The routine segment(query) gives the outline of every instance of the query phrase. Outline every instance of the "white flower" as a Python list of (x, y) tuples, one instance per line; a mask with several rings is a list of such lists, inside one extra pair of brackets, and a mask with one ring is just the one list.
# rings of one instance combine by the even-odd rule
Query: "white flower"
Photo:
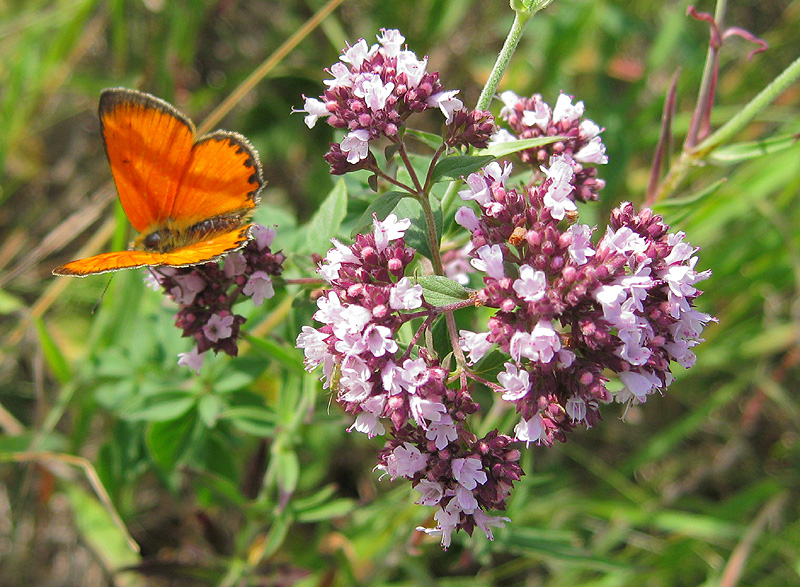
[(423, 478), (414, 488), (417, 491), (421, 493), (421, 497), (414, 503), (427, 506), (436, 506), (440, 501), (444, 494), (444, 490), (442, 484), (437, 482), (433, 482)]
[(365, 59), (369, 58), (374, 51), (377, 50), (377, 46), (369, 47), (364, 39), (360, 39), (357, 43), (344, 51), (343, 55), (340, 56), (340, 60), (346, 63), (350, 63), (353, 69), (359, 69), (363, 63)]
[(178, 353), (178, 365), (188, 367), (194, 370), (196, 374), (198, 374), (204, 362), (204, 353), (199, 353), (196, 346), (186, 353)]
[(537, 414), (528, 420), (523, 419), (514, 427), (514, 434), (517, 441), (525, 442), (528, 447), (531, 442), (541, 442), (546, 436), (546, 430), (541, 415)]
[(293, 112), (304, 112), (308, 114), (304, 117), (304, 122), (308, 128), (313, 128), (320, 117), (324, 117), (330, 115), (325, 103), (315, 98), (309, 98), (304, 96), (304, 108), (300, 110), (293, 110)]
[[(417, 425), (429, 432), (429, 423), (434, 426), (441, 422), (442, 426), (446, 426), (450, 417), (446, 415), (447, 408), (440, 402), (435, 402), (431, 400), (422, 398), (415, 394), (409, 396), (409, 405), (411, 413)], [(449, 434), (449, 431), (442, 428), (437, 427), (435, 434)]]
[(551, 112), (549, 106), (542, 101), (535, 101), (534, 110), (527, 110), (523, 111), (522, 124), (529, 127), (538, 126), (543, 131), (547, 131), (551, 121)]
[(369, 150), (369, 131), (362, 129), (357, 129), (347, 134), (340, 143), (341, 151), (346, 154), (346, 159), (348, 163), (355, 164), (367, 157)]
[(378, 35), (377, 38), (379, 42), (382, 46), (387, 57), (396, 57), (400, 51), (405, 38), (398, 29), (381, 29), (382, 35)]
[(505, 523), (511, 522), (511, 519), (507, 517), (494, 516), (490, 516), (480, 509), (476, 509), (472, 514), (476, 524), (484, 533), (488, 540), (494, 540), (493, 534), (490, 527), (496, 527), (500, 528), (504, 527)]
[(459, 458), (451, 460), (451, 467), (455, 480), (466, 489), (473, 490), (479, 485), (483, 485), (488, 479), (486, 472), (483, 469), (483, 465), (480, 458), (476, 457), (470, 457), (468, 458)]
[(509, 345), (509, 353), (516, 361), (520, 361), (523, 356), (533, 361), (548, 363), (552, 360), (556, 352), (562, 348), (558, 333), (554, 330), (550, 320), (542, 318), (530, 333), (519, 331), (514, 334)]
[(397, 74), (406, 74), (407, 87), (412, 88), (416, 88), (427, 72), (427, 56), (420, 61), (414, 52), (405, 50), (407, 51), (400, 51), (397, 57)]
[(377, 249), (382, 252), (387, 248), (389, 243), (403, 237), (406, 231), (411, 225), (411, 220), (407, 218), (399, 219), (395, 214), (391, 213), (383, 221), (379, 221), (374, 214), (373, 219), (374, 233)]
[(432, 95), (426, 99), (426, 103), (430, 106), (437, 107), (442, 111), (446, 119), (446, 123), (449, 124), (452, 120), (454, 112), (463, 108), (463, 102), (454, 96), (461, 90), (449, 90), (447, 91), (441, 91)]
[(543, 167), (541, 169), (551, 181), (545, 193), (543, 201), (544, 205), (549, 209), (552, 217), (557, 220), (562, 220), (567, 212), (573, 212), (577, 210), (577, 206), (569, 197), (575, 187), (571, 183), (574, 173), (572, 166), (565, 157), (560, 156), (551, 158), (550, 169)]
[(567, 413), (573, 422), (581, 422), (585, 420), (587, 413), (587, 405), (585, 400), (581, 397), (577, 395), (573, 395), (567, 399), (565, 408)]
[(401, 476), (409, 478), (413, 477), (416, 473), (424, 468), (427, 464), (428, 456), (421, 453), (417, 447), (408, 442), (404, 442), (403, 444), (396, 447), (387, 457), (386, 469), (392, 479)]
[(573, 155), (575, 160), (583, 163), (608, 164), (608, 158), (606, 155), (606, 148), (599, 136), (595, 136), (585, 145)]
[(468, 361), (471, 366), (482, 358), (491, 347), (492, 343), (488, 341), (489, 332), (476, 333), (468, 330), (459, 330), (459, 345), (463, 351), (469, 354)]
[(508, 90), (501, 93), (499, 96), (504, 105), (499, 112), (499, 116), (504, 119), (507, 120), (510, 114), (514, 112), (516, 105), (522, 100), (515, 92)]
[(390, 289), (390, 296), (389, 305), (392, 309), (399, 310), (413, 310), (421, 307), (423, 290), (419, 284), (412, 285), (411, 280), (407, 277), (403, 277)]
[(449, 443), (458, 439), (458, 431), (451, 417), (447, 415), (441, 415), (439, 421), (431, 423), (426, 430), (426, 439), (433, 441), (438, 451), (447, 447)]
[(624, 386), (623, 390), (617, 394), (616, 398), (618, 402), (623, 403), (635, 398), (637, 403), (645, 403), (646, 397), (654, 388), (661, 387), (662, 383), (655, 374), (648, 371), (627, 371), (619, 373), (620, 379)]
[(369, 438), (383, 435), (385, 432), (385, 428), (379, 419), (378, 415), (365, 411), (358, 414), (355, 421), (347, 430), (350, 432), (354, 430), (368, 435)]
[(580, 101), (573, 105), (571, 97), (563, 93), (560, 93), (553, 111), (552, 117), (554, 122), (565, 122), (571, 124), (579, 119), (583, 114), (585, 110), (584, 103)]
[(305, 357), (304, 362), (306, 370), (311, 371), (326, 360), (330, 355), (327, 344), (325, 342), (327, 335), (309, 326), (303, 326), (302, 330), (296, 340), (296, 347), (304, 350)]
[(585, 264), (588, 260), (588, 257), (594, 256), (595, 252), (591, 244), (591, 237), (593, 230), (590, 226), (582, 224), (574, 224), (567, 229), (567, 233), (571, 236), (568, 252), (572, 261), (579, 265)]
[(392, 354), (397, 351), (398, 347), (397, 343), (392, 337), (392, 332), (390, 328), (380, 325), (370, 324), (363, 333), (362, 338), (365, 347), (374, 357), (380, 357), (386, 354)]
[(455, 215), (455, 221), (457, 223), (471, 232), (475, 232), (480, 226), (479, 220), (474, 210), (467, 206), (461, 206), (457, 211)]
[(362, 402), (369, 396), (372, 390), (372, 384), (368, 381), (371, 375), (371, 371), (369, 367), (363, 360), (356, 356), (350, 356), (346, 357), (341, 366), (339, 382), (339, 397), (342, 401), (351, 402)]
[(544, 272), (540, 270), (535, 270), (527, 264), (520, 266), (519, 274), (520, 276), (513, 284), (513, 288), (522, 299), (528, 302), (537, 302), (545, 297), (547, 282)]
[(428, 368), (423, 358), (413, 359), (405, 359), (403, 364), (401, 385), (410, 393), (414, 393), (418, 387), (424, 385), (428, 382), (430, 375)]
[(324, 80), (323, 83), (331, 88), (342, 87), (350, 87), (354, 84), (355, 76), (345, 64), (341, 62), (334, 63), (328, 71), (335, 77), (331, 80)]
[(353, 92), (355, 96), (364, 99), (367, 106), (371, 111), (375, 112), (384, 108), (387, 100), (392, 93), (395, 87), (393, 82), (384, 83), (379, 75), (370, 73), (365, 73), (360, 75), (356, 81)]
[(477, 269), (486, 273), (491, 277), (497, 279), (502, 279), (505, 275), (503, 263), (503, 254), (501, 246), (497, 244), (491, 245), (486, 245), (480, 246), (475, 253), (478, 258), (471, 259), (470, 263)]
[(515, 364), (507, 362), (504, 363), (505, 371), (501, 372), (497, 375), (497, 380), (504, 389), (502, 399), (509, 401), (517, 401), (523, 398), (528, 392), (531, 386), (529, 378), (529, 372), (526, 370), (519, 370)]
[(381, 377), (383, 388), (390, 395), (396, 395), (402, 391), (404, 382), (403, 378), (404, 370), (391, 361), (387, 361), (381, 369)]

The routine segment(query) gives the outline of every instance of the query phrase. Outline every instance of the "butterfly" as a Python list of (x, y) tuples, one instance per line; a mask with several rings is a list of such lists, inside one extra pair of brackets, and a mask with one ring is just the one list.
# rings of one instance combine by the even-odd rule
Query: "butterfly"
[(170, 104), (150, 94), (123, 88), (112, 88), (101, 92), (98, 109), (105, 149), (122, 207), (132, 226), (140, 233), (128, 250), (101, 254), (68, 263), (53, 270), (53, 274), (79, 277), (137, 267), (184, 267), (213, 261), (246, 245), (252, 236), (248, 220), (258, 201), (258, 193), (264, 183), (257, 152), (243, 136), (235, 132), (217, 131), (197, 137), (193, 123)]

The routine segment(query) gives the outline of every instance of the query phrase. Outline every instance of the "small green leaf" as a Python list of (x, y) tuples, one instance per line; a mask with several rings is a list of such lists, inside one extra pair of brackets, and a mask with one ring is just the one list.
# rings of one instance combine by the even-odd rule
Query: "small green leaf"
[(725, 164), (731, 164), (765, 155), (776, 153), (797, 145), (800, 140), (800, 135), (796, 134), (790, 135), (783, 135), (757, 141), (743, 142), (717, 148), (709, 154), (709, 160), (716, 163)]
[(201, 420), (207, 428), (213, 428), (216, 424), (224, 405), (219, 396), (212, 394), (206, 394), (202, 396), (198, 402), (198, 413)]
[(443, 276), (432, 275), (419, 278), (418, 283), (423, 287), (423, 296), (426, 302), (438, 307), (457, 303), (469, 298), (470, 291), (465, 288), (456, 282)]
[[(404, 239), (407, 245), (414, 248), (421, 254), (429, 258), (431, 254), (427, 236), (427, 225), (421, 205), (412, 198), (406, 198), (399, 201), (395, 208), (394, 212), (400, 219), (407, 218), (411, 220), (411, 225), (406, 231), (404, 235)], [(443, 219), (441, 204), (437, 198), (431, 196), (429, 200), (433, 213), (435, 226), (437, 233), (437, 238), (440, 238), (442, 233)]]
[(476, 171), (496, 158), (491, 155), (482, 155), (478, 156), (466, 155), (455, 155), (440, 159), (435, 166), (431, 176), (433, 182), (444, 180), (455, 180)]
[(356, 502), (351, 499), (340, 498), (325, 503), (297, 514), (298, 521), (307, 523), (325, 520), (346, 515), (354, 510), (356, 506)]
[(130, 421), (148, 421), (155, 422), (172, 421), (189, 411), (196, 404), (196, 397), (192, 394), (185, 391), (167, 391), (157, 393), (147, 397), (143, 400), (141, 406), (122, 413), (120, 417)]
[(357, 234), (361, 234), (365, 232), (367, 228), (372, 226), (372, 217), (373, 213), (377, 216), (378, 220), (382, 221), (394, 210), (400, 200), (411, 195), (406, 192), (396, 191), (388, 191), (379, 195), (368, 207), (355, 223), (354, 227), (350, 235), (353, 239)]
[(244, 433), (259, 437), (274, 437), (276, 417), (273, 412), (264, 407), (252, 406), (241, 406), (225, 409), (219, 415), (219, 419), (227, 420), (235, 427)]
[(171, 472), (176, 464), (184, 455), (190, 444), (190, 438), (196, 419), (195, 411), (189, 411), (179, 418), (173, 420), (161, 422), (154, 422), (150, 427), (146, 436), (146, 444), (153, 459), (164, 472)]
[(0, 290), (0, 315), (5, 315), (13, 313), (21, 308), (25, 307), (25, 303), (19, 298), (3, 290)]
[(405, 133), (419, 140), (428, 146), (435, 150), (441, 146), (443, 141), (441, 136), (433, 133), (429, 133), (417, 130), (406, 129)]
[(302, 237), (299, 246), (300, 252), (310, 252), (323, 253), (330, 248), (330, 239), (337, 235), (342, 222), (346, 214), (347, 204), (347, 192), (344, 180), (340, 179), (322, 203), (317, 211), (306, 226), (300, 233)]
[(63, 384), (71, 380), (72, 376), (70, 365), (58, 346), (52, 338), (44, 323), (40, 318), (36, 318), (35, 325), (44, 357), (51, 371), (58, 381)]
[(287, 495), (293, 494), (296, 488), (299, 477), (299, 461), (295, 452), (285, 447), (283, 447), (274, 454), (276, 469), (278, 487), (282, 494)]
[(477, 152), (480, 154), (490, 155), (496, 158), (502, 157), (520, 151), (538, 147), (553, 143), (558, 141), (567, 139), (567, 137), (561, 136), (551, 136), (547, 137), (542, 137), (497, 143)]

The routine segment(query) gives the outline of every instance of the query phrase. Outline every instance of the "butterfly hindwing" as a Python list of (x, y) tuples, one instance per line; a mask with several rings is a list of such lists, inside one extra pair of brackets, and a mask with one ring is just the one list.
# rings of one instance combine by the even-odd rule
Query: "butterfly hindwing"
[(247, 140), (239, 134), (225, 131), (217, 131), (202, 137), (194, 144), (187, 167), (181, 178), (171, 212), (171, 217), (192, 224), (203, 219), (234, 214), (244, 216), (255, 207), (263, 180), (257, 154)]
[(218, 259), (222, 255), (242, 248), (249, 241), (251, 225), (247, 225), (199, 243), (179, 248), (166, 253), (132, 250), (106, 253), (68, 263), (53, 270), (54, 275), (85, 277), (89, 275), (146, 266), (169, 266), (176, 267), (196, 265)]

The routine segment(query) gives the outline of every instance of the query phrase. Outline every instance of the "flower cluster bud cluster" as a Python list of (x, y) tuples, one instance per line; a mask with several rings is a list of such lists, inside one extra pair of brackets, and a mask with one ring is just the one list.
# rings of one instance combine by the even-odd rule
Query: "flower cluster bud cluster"
[(339, 143), (332, 144), (324, 159), (330, 164), (331, 174), (338, 175), (360, 169), (377, 169), (377, 163), (370, 149), (370, 143), (382, 137), (396, 143), (409, 116), (433, 108), (439, 108), (446, 118), (445, 136), (448, 146), (466, 145), (485, 147), (495, 130), (494, 119), (489, 112), (464, 110), (462, 101), (455, 97), (459, 90), (445, 90), (440, 82), (438, 72), (427, 71), (427, 57), (419, 59), (414, 52), (403, 48), (405, 38), (396, 30), (382, 30), (377, 43), (369, 46), (363, 38), (345, 50), (337, 63), (333, 64), (327, 71), (334, 78), (326, 80), (327, 90), (318, 98), (305, 97), (304, 108), (295, 111), (305, 113), (305, 123), (311, 129), (320, 118), (325, 118), (330, 125), (347, 133)]
[(181, 268), (161, 267), (151, 271), (147, 278), (151, 286), (163, 289), (167, 295), (179, 304), (179, 310), (175, 317), (176, 326), (182, 330), (183, 336), (192, 339), (196, 345), (189, 352), (180, 354), (178, 363), (199, 372), (204, 360), (204, 353), (210, 350), (236, 356), (238, 352), (238, 340), (241, 326), (246, 322), (246, 318), (234, 312), (233, 305), (242, 295), (250, 297), (257, 306), (274, 295), (272, 278), (281, 274), (285, 257), (281, 252), (273, 253), (270, 248), (276, 234), (274, 229), (254, 224), (251, 229), (253, 238), (241, 249), (227, 255), (222, 264), (215, 262)]
[[(514, 481), (520, 479), (519, 452), (509, 446), (513, 439), (495, 431), (480, 440), (466, 430), (465, 420), (479, 409), (466, 389), (454, 389), (446, 386), (450, 374), (426, 348), (415, 345), (423, 329), (429, 327), (436, 310), (425, 302), (422, 287), (404, 275), (416, 252), (404, 243), (403, 235), (410, 223), (391, 214), (383, 221), (374, 220), (374, 233), (357, 236), (354, 245), (347, 246), (335, 241), (319, 271), (332, 287), (318, 299), (315, 319), (323, 325), (318, 328), (304, 327), (296, 345), (304, 350), (306, 367), (310, 370), (322, 365), (324, 387), (331, 389), (345, 410), (356, 415), (351, 429), (373, 436), (390, 433), (377, 467), (394, 478), (407, 477), (422, 495), (418, 503), (437, 508), (435, 533), (442, 535), (442, 545), (448, 546), (452, 532), (463, 529), (471, 533), (477, 524), (491, 538), (491, 528), (505, 519), (489, 516), (485, 511), (502, 508)], [(424, 323), (405, 349), (395, 340), (402, 325), (416, 318)]]
[(605, 181), (598, 178), (596, 165), (607, 163), (606, 149), (600, 136), (602, 129), (591, 120), (582, 117), (586, 108), (581, 100), (573, 105), (571, 96), (561, 93), (552, 109), (538, 93), (529, 98), (523, 98), (511, 91), (506, 91), (499, 95), (504, 104), (499, 117), (506, 122), (511, 130), (501, 129), (493, 136), (492, 143), (543, 137), (563, 137), (558, 141), (519, 152), (520, 160), (533, 166), (535, 174), (534, 181), (543, 179), (540, 169), (540, 165), (548, 165), (552, 157), (560, 156), (572, 166), (574, 189), (570, 196), (573, 200), (584, 201), (597, 200), (601, 189), (605, 186)]
[(694, 286), (711, 272), (696, 272), (696, 249), (684, 241), (683, 232), (670, 233), (660, 216), (647, 209), (637, 212), (629, 202), (613, 211), (610, 224), (596, 245), (591, 242), (595, 228), (574, 222), (578, 214), (570, 194), (576, 189), (573, 168), (567, 157), (553, 157), (542, 184), (516, 189), (507, 186), (512, 165), (493, 163), (467, 179), (468, 188), (460, 192), (462, 199), (475, 201), (480, 206), (480, 215), (466, 205), (459, 210), (455, 219), (472, 233), (472, 265), (486, 274), (478, 298), (483, 305), (497, 309), (484, 333), (461, 331), (461, 346), (472, 362), (479, 360), (494, 344), (510, 358), (497, 378), (502, 398), (513, 403), (522, 418), (514, 430), (517, 440), (551, 445), (555, 440), (563, 441), (575, 424), (594, 425), (600, 417), (598, 406), (613, 399), (606, 374), (617, 373), (623, 388), (614, 395), (619, 402), (644, 402), (649, 394), (667, 387), (673, 379), (670, 369), (672, 361), (689, 368), (695, 361), (692, 350), (711, 317), (694, 309), (694, 301), (701, 292)]

